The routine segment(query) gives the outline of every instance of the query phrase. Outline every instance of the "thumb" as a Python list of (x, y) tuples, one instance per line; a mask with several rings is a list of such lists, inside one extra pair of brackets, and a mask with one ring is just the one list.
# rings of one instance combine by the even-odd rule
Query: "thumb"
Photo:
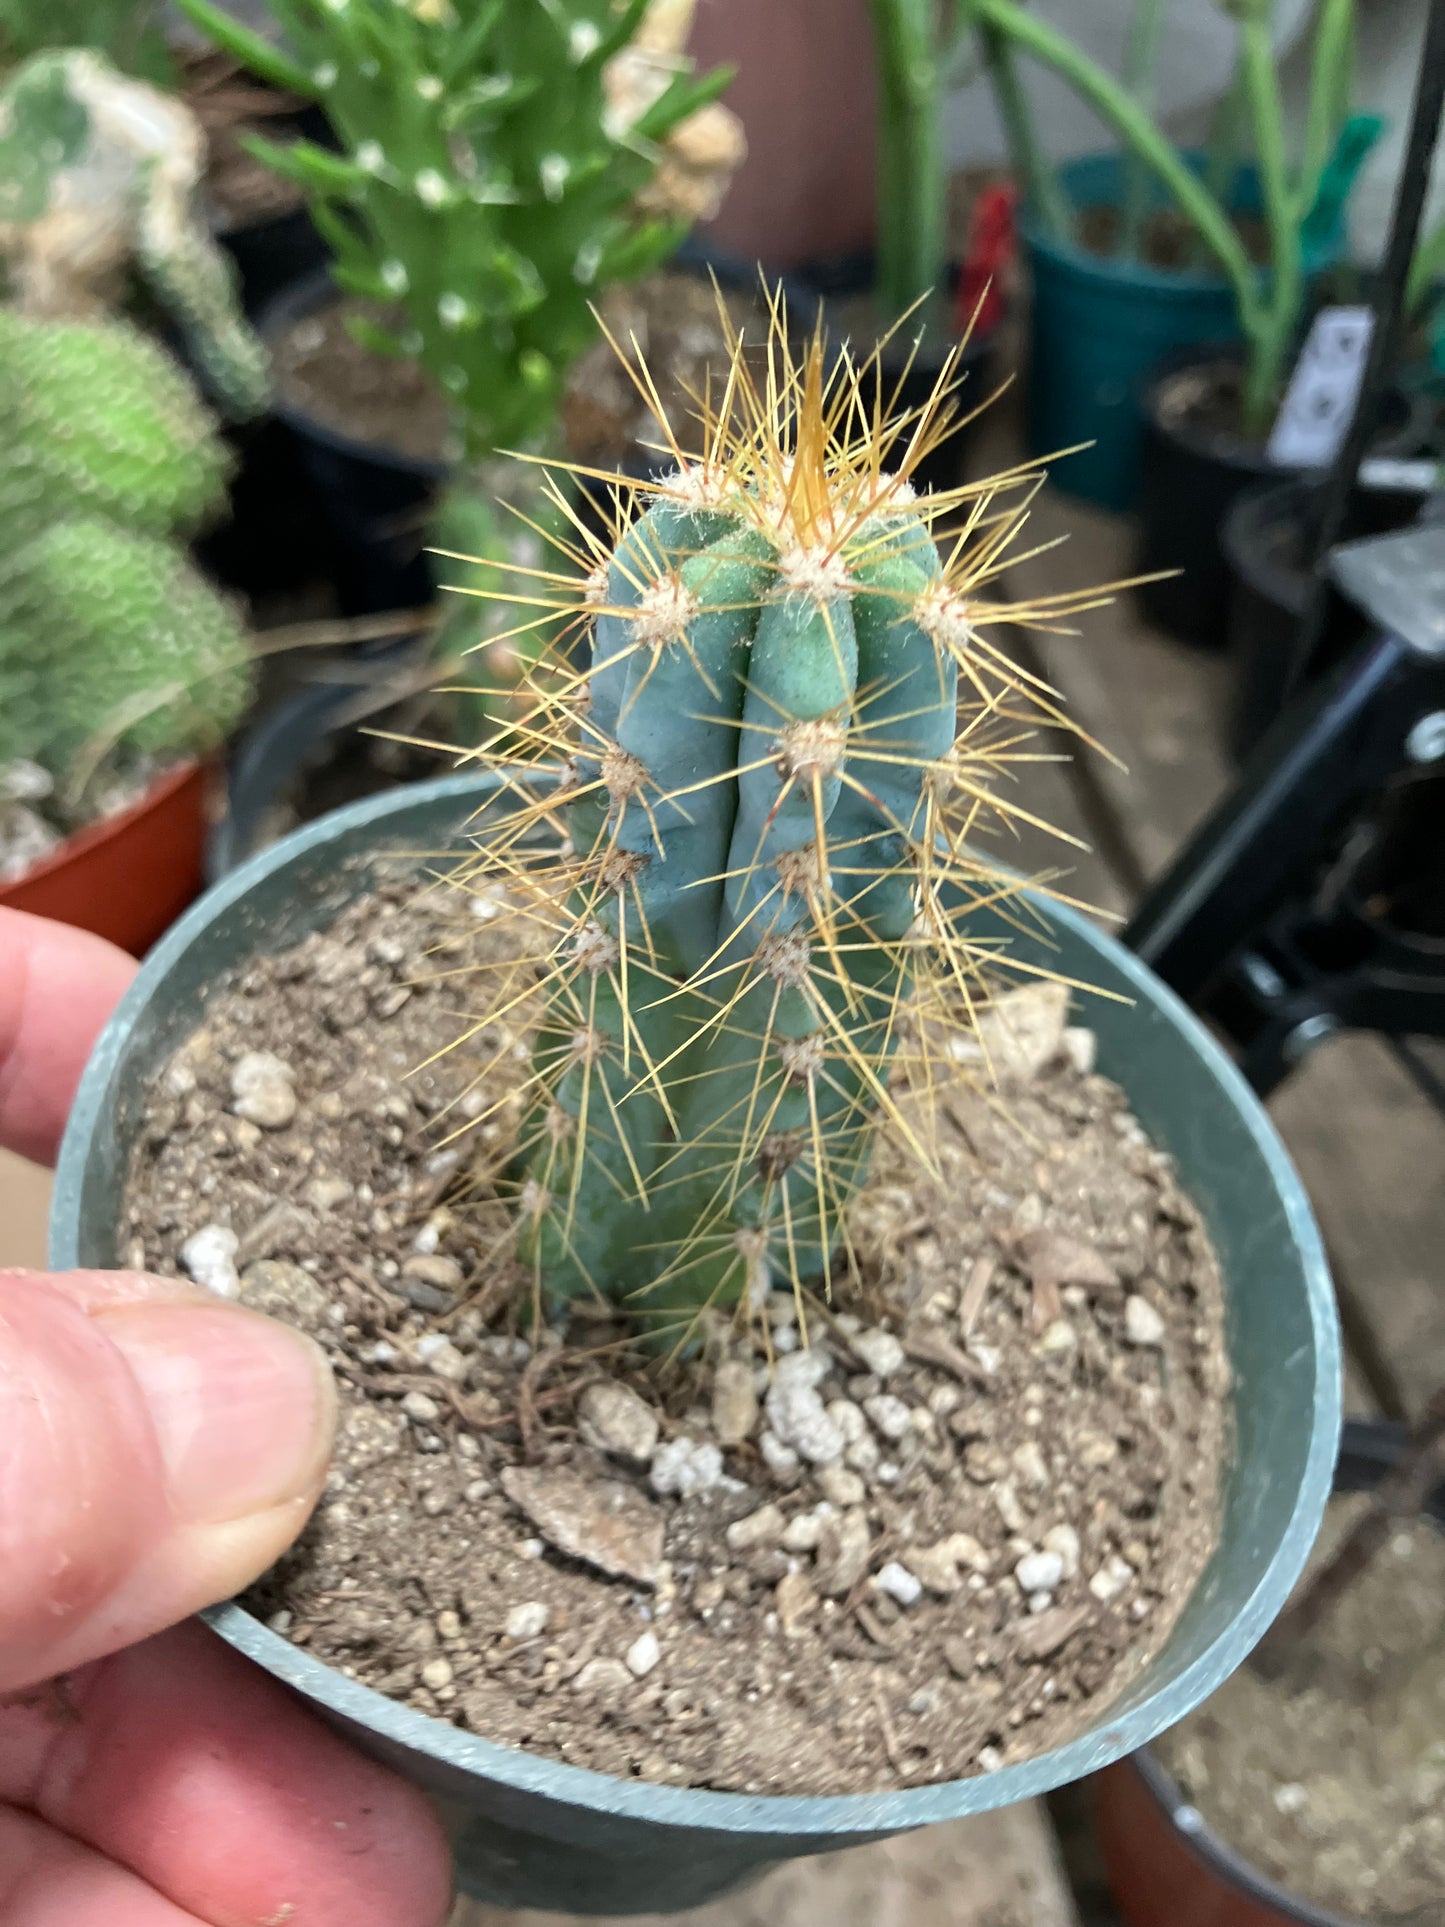
[(324, 1357), (309, 1339), (281, 1324), (179, 1283), (131, 1273), (0, 1273), (0, 1692), (14, 1690), (136, 1641), (243, 1588), (277, 1558), (303, 1528), (322, 1486), (335, 1423), (334, 1389)]

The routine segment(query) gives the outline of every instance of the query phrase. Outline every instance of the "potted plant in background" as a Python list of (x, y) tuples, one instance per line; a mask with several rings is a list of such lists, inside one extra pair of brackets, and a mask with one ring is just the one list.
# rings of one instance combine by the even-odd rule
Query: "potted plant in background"
[[(1305, 478), (1258, 483), (1239, 497), (1227, 513), (1220, 538), (1229, 573), (1227, 647), (1234, 668), (1229, 721), (1231, 749), (1237, 760), (1245, 759), (1283, 707), (1297, 628), (1317, 584), (1311, 558), (1317, 525), (1318, 488)], [(1412, 402), (1412, 432), (1420, 434), (1410, 460), (1372, 460), (1351, 493), (1340, 539), (1357, 540), (1403, 528), (1423, 515), (1440, 485), (1441, 428), (1439, 398), (1437, 275), (1445, 250), (1445, 221), (1422, 239), (1412, 262), (1404, 306), (1408, 338), (1399, 386)], [(1321, 671), (1334, 666), (1366, 630), (1357, 608), (1329, 585), (1329, 612), (1319, 658)], [(1360, 299), (1359, 273), (1349, 276), (1343, 299)]]
[(613, 281), (643, 273), (675, 248), (683, 226), (640, 210), (637, 200), (663, 164), (667, 141), (722, 90), (725, 73), (695, 80), (681, 61), (630, 122), (616, 111), (612, 78), (646, 15), (646, 0), (615, 10), (603, 0), (524, 13), (487, 6), (464, 18), (451, 7), (363, 0), (341, 11), (312, 0), (276, 0), (272, 11), (291, 51), (283, 53), (204, 0), (182, 0), (190, 20), (252, 72), (322, 106), (341, 146), (250, 144), (274, 169), (299, 183), (334, 257), (331, 272), (287, 291), (269, 311), (264, 327), (277, 362), (278, 408), (315, 483), (344, 614), (420, 609), (435, 593), (423, 550), (431, 501), (459, 463), (466, 467), (547, 441), (570, 366), (596, 336), (590, 307)]
[(1094, 1783), (1098, 1824), (1114, 1893), (1129, 1927), (1178, 1927), (1186, 1894), (1190, 1927), (1373, 1927), (1434, 1919), (1445, 1879), (1440, 1732), (1445, 1680), (1438, 1640), (1438, 1599), (1445, 1576), (1445, 1463), (1438, 1449), (1445, 1398), (1412, 1438), (1386, 1424), (1347, 1424), (1319, 1561), (1258, 1654), (1226, 1688), (1152, 1748), (1109, 1769)]
[[(843, 369), (830, 391), (821, 343), (795, 365), (780, 324), (765, 388), (739, 368), (665, 483), (634, 483), (604, 563), (579, 585), (569, 558), (533, 583), (563, 643), (591, 650), (586, 684), (564, 658), (534, 666), (523, 726), (549, 764), (495, 766), (369, 802), (310, 828), (229, 878), (148, 963), (103, 1038), (79, 1094), (57, 1178), (54, 1262), (177, 1264), (215, 1289), (312, 1325), (338, 1361), (345, 1415), (329, 1501), (293, 1558), (217, 1628), (448, 1804), (463, 1886), (502, 1905), (670, 1913), (722, 1892), (776, 1861), (1027, 1797), (1159, 1732), (1239, 1663), (1296, 1578), (1327, 1494), (1338, 1420), (1338, 1341), (1324, 1260), (1301, 1192), (1259, 1107), (1205, 1031), (1120, 947), (973, 854), (1032, 707), (991, 636), (1021, 612), (991, 605), (985, 588), (1036, 478), (1007, 478), (976, 534), (941, 563), (930, 526), (945, 511), (908, 481), (946, 396), (918, 421), (879, 425)], [(1065, 1036), (1068, 981), (1092, 984), (1087, 1033)]]
[[(968, 379), (965, 414), (983, 406), (1002, 302), (1002, 288), (989, 282), (1005, 264), (1008, 242), (1007, 199), (1000, 214), (999, 189), (983, 206), (988, 258), (979, 276), (964, 275), (965, 264), (951, 258), (949, 178), (943, 121), (948, 89), (960, 69), (968, 44), (965, 9), (936, 7), (931, 0), (870, 0), (878, 92), (875, 250), (800, 266), (793, 277), (800, 288), (819, 301), (833, 343), (846, 342), (860, 366), (870, 366), (884, 412), (895, 406), (919, 407), (928, 399), (946, 362)], [(963, 477), (968, 435), (956, 432), (932, 451), (919, 470), (920, 485), (939, 490), (955, 487)]]
[[(1230, 160), (1246, 145), (1235, 113), (1225, 114), (1214, 161), (1194, 161), (1174, 148), (1138, 99), (1049, 26), (1010, 0), (971, 0), (979, 23), (1010, 46), (1043, 60), (1078, 90), (1161, 185), (1223, 272), (1243, 360), (1221, 344), (1218, 329), (1190, 360), (1181, 353), (1145, 396), (1140, 567), (1148, 571), (1183, 569), (1182, 577), (1152, 582), (1140, 592), (1151, 617), (1175, 634), (1217, 646), (1223, 641), (1226, 589), (1218, 532), (1231, 501), (1252, 481), (1274, 471), (1264, 448), (1286, 381), (1310, 294), (1310, 274), (1335, 252), (1346, 194), (1381, 124), (1375, 117), (1347, 115), (1354, 0), (1322, 0), (1313, 24), (1308, 116), (1297, 163), (1288, 157), (1268, 7), (1257, 0), (1231, 5), (1239, 35), (1237, 95), (1253, 155), (1243, 176)], [(1109, 391), (1128, 440), (1136, 392), (1121, 375)], [(1079, 336), (1092, 342), (1130, 339), (1133, 330), (1118, 316), (1118, 331), (1096, 321)], [(1038, 374), (1045, 396), (1064, 392), (1051, 384), (1050, 348), (1042, 339)], [(1167, 287), (1189, 291), (1165, 277), (1160, 287), (1146, 287), (1139, 317)], [(1149, 357), (1171, 345), (1167, 329), (1147, 337)], [(1045, 284), (1057, 262), (1042, 255)]]
[(94, 930), (138, 954), (148, 947), (200, 890), (207, 816), (203, 759), (215, 755), (246, 709), (251, 687), (250, 656), (239, 618), (188, 563), (179, 541), (224, 503), (226, 453), (182, 374), (155, 345), (120, 324), (40, 322), (0, 309), (0, 886), (0, 901)]

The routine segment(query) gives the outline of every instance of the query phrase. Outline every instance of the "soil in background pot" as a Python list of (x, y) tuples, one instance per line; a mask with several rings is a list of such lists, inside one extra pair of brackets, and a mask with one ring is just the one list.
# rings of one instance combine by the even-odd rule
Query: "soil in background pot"
[(415, 361), (379, 355), (356, 340), (347, 325), (356, 318), (395, 326), (395, 314), (378, 316), (374, 305), (349, 294), (325, 303), (279, 332), (270, 344), (278, 399), (296, 413), (353, 442), (383, 450), (409, 461), (436, 463), (447, 458), (451, 428), (449, 404), (428, 375)]
[[(348, 295), (293, 324), (272, 346), (279, 392), (286, 403), (336, 433), (416, 461), (444, 460), (449, 447), (450, 413), (447, 402), (425, 371), (412, 362), (382, 358), (354, 341), (347, 324), (355, 317), (376, 318), (373, 306)], [(630, 343), (638, 341), (670, 420), (690, 424), (700, 395), (726, 371), (730, 354), (712, 285), (695, 274), (665, 270), (636, 284), (610, 289), (602, 304), (603, 319), (614, 340), (635, 364)], [(568, 458), (595, 467), (625, 467), (659, 435), (656, 420), (609, 343), (600, 339), (575, 368), (562, 403), (561, 420)], [(726, 290), (722, 297), (733, 324), (765, 343), (767, 315), (755, 299)]]
[[(1147, 214), (1141, 230), (1137, 258), (1149, 267), (1166, 272), (1208, 271), (1214, 257), (1201, 248), (1196, 227), (1177, 208), (1157, 207)], [(1120, 260), (1119, 242), (1124, 214), (1118, 205), (1098, 203), (1079, 209), (1074, 234), (1080, 246), (1102, 260)], [(1265, 266), (1269, 259), (1269, 239), (1267, 225), (1259, 215), (1232, 214), (1230, 222), (1253, 261)]]
[[(1162, 1762), (1220, 1837), (1242, 1857), (1295, 1895), (1333, 1912), (1365, 1921), (1433, 1922), (1445, 1915), (1445, 1644), (1442, 1640), (1442, 1602), (1445, 1598), (1445, 1533), (1424, 1519), (1404, 1525), (1291, 1655), (1284, 1675), (1269, 1680), (1247, 1664), (1198, 1710), (1156, 1744)], [(1367, 1500), (1355, 1495), (1333, 1501), (1310, 1570), (1315, 1571)]]
[(217, 984), (205, 1019), (154, 1087), (132, 1163), (121, 1246), (129, 1263), (200, 1277), (314, 1332), (336, 1365), (344, 1408), (337, 1456), (312, 1527), (245, 1603), (300, 1646), (408, 1705), (500, 1741), (623, 1777), (750, 1791), (838, 1794), (957, 1778), (1058, 1745), (1090, 1724), (1163, 1645), (1217, 1538), (1228, 1393), (1221, 1278), (1196, 1212), (1112, 1085), (1089, 1072), (1090, 1034), (1065, 1030), (1062, 986), (1015, 991), (990, 1019), (993, 1062), (1013, 1067), (997, 1094), (977, 1088), (978, 1044), (958, 1039), (957, 1079), (939, 1093), (939, 1184), (885, 1134), (850, 1223), (861, 1273), (839, 1315), (778, 1292), (748, 1333), (715, 1329), (706, 1359), (646, 1371), (604, 1309), (536, 1334), (529, 1325), (530, 1280), (510, 1255), (507, 1207), (484, 1185), (459, 1183), (469, 1142), (446, 1142), (470, 1116), (490, 1157), (518, 1126), (529, 1059), (525, 1005), (480, 1027), (461, 1013), (533, 940), (498, 883), (463, 901), (441, 887), (399, 883), (349, 908), (330, 931)]

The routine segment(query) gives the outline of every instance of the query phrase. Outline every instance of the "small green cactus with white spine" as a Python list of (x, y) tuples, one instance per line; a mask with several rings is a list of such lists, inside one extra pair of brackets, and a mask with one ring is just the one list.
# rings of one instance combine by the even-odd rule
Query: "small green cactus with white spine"
[(36, 532), (59, 516), (82, 508), (141, 532), (160, 535), (195, 531), (222, 503), (231, 462), (210, 418), (178, 365), (147, 337), (120, 323), (38, 322), (0, 308), (0, 511), (5, 517), (4, 541), (12, 550), (19, 535)]
[(214, 750), (245, 709), (250, 690), (250, 655), (238, 614), (196, 572), (173, 537), (191, 531), (223, 500), (227, 454), (179, 370), (143, 336), (113, 323), (42, 323), (0, 310), (0, 765), (23, 759), (41, 764), (58, 782), (118, 751), (153, 758)]
[[(777, 330), (768, 393), (755, 391), (739, 352), (725, 403), (705, 421), (707, 451), (660, 484), (632, 484), (641, 512), (592, 571), (580, 606), (562, 592), (538, 597), (546, 622), (567, 610), (592, 639), (589, 672), (539, 671), (530, 738), (568, 756), (554, 791), (511, 773), (525, 804), (482, 816), (476, 876), (507, 875), (544, 934), (507, 993), (544, 998), (520, 1134), (507, 1166), (485, 1175), (515, 1192), (519, 1252), (532, 1268), (543, 1306), (590, 1293), (622, 1303), (653, 1335), (688, 1333), (703, 1310), (823, 1278), (848, 1244), (847, 1222), (880, 1120), (914, 1142), (918, 1131), (889, 1083), (902, 1058), (926, 1066), (937, 1028), (967, 1022), (971, 1000), (986, 997), (965, 928), (968, 904), (1013, 889), (963, 847), (958, 830), (988, 808), (999, 745), (1031, 707), (1016, 675), (980, 629), (1015, 612), (989, 609), (981, 589), (1024, 510), (985, 511), (991, 487), (917, 499), (906, 477), (952, 411), (945, 386), (922, 416), (886, 427), (873, 420), (852, 371), (826, 384), (821, 342), (796, 366)], [(944, 564), (933, 529), (977, 494), (966, 529)], [(543, 824), (563, 832), (561, 851), (533, 840)]]

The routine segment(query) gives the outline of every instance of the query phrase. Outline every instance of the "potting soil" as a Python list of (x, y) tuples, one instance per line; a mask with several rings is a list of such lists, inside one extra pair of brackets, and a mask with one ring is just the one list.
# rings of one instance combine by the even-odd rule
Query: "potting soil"
[[(996, 1091), (970, 1038), (957, 1038), (957, 1075), (938, 1080), (935, 1176), (887, 1129), (849, 1223), (858, 1275), (837, 1277), (831, 1306), (777, 1291), (751, 1322), (717, 1319), (698, 1360), (649, 1368), (606, 1308), (582, 1307), (565, 1328), (533, 1325), (531, 1279), (511, 1252), (508, 1210), (477, 1160), (503, 1160), (525, 1104), (532, 1008), (492, 1016), (506, 964), (536, 941), (498, 887), (468, 903), (448, 888), (402, 882), (350, 907), (331, 930), (218, 983), (200, 1027), (154, 1085), (134, 1156), (120, 1248), (127, 1264), (200, 1277), (314, 1333), (331, 1357), (341, 1387), (341, 1436), (323, 1500), (303, 1539), (245, 1602), (297, 1645), (412, 1707), (508, 1744), (626, 1778), (769, 1793), (854, 1793), (984, 1772), (1058, 1744), (1087, 1728), (1163, 1646), (1217, 1539), (1228, 1402), (1221, 1279), (1197, 1213), (1111, 1083), (1089, 1070), (1090, 1033), (1065, 1027), (1061, 986), (1012, 992), (992, 1022)], [(902, 1097), (921, 1130), (921, 1097)]]
[[(1424, 1520), (1403, 1523), (1380, 1553), (1302, 1641), (1279, 1677), (1265, 1677), (1248, 1665), (1159, 1744), (1163, 1762), (1218, 1834), (1242, 1857), (1292, 1893), (1343, 1916), (1371, 1923), (1445, 1920), (1445, 1532)], [(1312, 1572), (1366, 1500), (1354, 1496), (1333, 1501)]]

